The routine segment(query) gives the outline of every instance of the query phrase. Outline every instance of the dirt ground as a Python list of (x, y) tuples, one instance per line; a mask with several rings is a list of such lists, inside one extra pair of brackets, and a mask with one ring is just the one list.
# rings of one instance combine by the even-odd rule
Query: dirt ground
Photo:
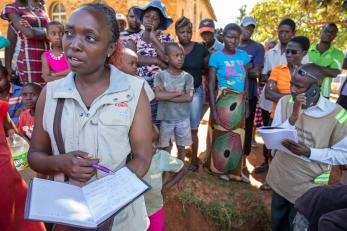
[[(251, 181), (250, 185), (244, 183), (220, 180), (219, 178), (210, 175), (200, 167), (199, 171), (195, 173), (189, 173), (181, 182), (181, 183), (165, 196), (165, 203), (164, 207), (166, 215), (166, 225), (168, 231), (228, 230), (240, 230), (255, 231), (270, 230), (269, 222), (270, 220), (271, 196), (271, 191), (262, 191), (259, 188), (264, 182), (267, 173), (259, 174), (252, 173), (255, 167), (263, 162), (262, 149), (261, 140), (257, 138), (258, 144), (252, 148), (252, 152), (247, 158), (246, 163), (247, 169), (250, 173), (249, 177)], [(198, 209), (196, 205), (182, 203), (179, 199), (180, 195), (184, 194), (187, 190), (191, 192), (190, 196), (206, 202), (221, 201), (228, 201), (234, 203), (235, 215), (236, 219), (230, 219), (232, 224), (228, 227), (216, 224), (202, 209)], [(199, 147), (199, 158), (203, 159), (206, 147), (205, 140), (207, 129), (207, 121), (208, 117), (206, 113), (199, 128), (199, 136), (200, 140)], [(174, 155), (175, 150), (171, 151)]]

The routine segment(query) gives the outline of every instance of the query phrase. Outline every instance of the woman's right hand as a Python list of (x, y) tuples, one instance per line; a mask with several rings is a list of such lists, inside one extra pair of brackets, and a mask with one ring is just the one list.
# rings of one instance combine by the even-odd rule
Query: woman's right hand
[(92, 159), (92, 155), (89, 154), (81, 151), (75, 151), (64, 154), (58, 156), (61, 157), (60, 162), (61, 169), (63, 173), (72, 179), (83, 183), (88, 181), (95, 175), (96, 171), (97, 170), (91, 166), (94, 164), (96, 164), (100, 161), (97, 159)]

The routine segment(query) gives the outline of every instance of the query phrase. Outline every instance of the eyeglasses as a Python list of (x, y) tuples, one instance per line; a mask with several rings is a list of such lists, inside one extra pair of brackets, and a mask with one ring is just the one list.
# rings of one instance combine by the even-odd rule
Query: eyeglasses
[(317, 77), (307, 72), (301, 68), (300, 67), (297, 71), (298, 74), (302, 76), (307, 76), (312, 78), (316, 80), (319, 80)]
[(296, 50), (290, 49), (286, 49), (286, 54), (292, 53), (291, 54), (295, 55), (299, 52)]

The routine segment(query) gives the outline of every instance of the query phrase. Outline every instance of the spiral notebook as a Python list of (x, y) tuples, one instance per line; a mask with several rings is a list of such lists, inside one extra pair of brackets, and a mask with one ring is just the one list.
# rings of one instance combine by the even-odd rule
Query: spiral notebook
[(150, 189), (150, 186), (140, 178), (127, 167), (123, 167), (114, 174), (104, 177), (82, 187), (77, 186), (64, 183), (51, 181), (43, 179), (35, 178), (30, 182), (25, 209), (25, 218), (29, 220), (38, 221), (43, 221), (49, 223), (61, 224), (71, 226), (83, 228), (96, 228), (101, 223), (120, 211)]

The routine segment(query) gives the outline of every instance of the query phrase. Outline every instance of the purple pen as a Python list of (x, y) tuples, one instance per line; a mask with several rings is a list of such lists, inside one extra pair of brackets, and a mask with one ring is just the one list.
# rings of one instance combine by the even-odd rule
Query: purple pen
[(109, 174), (113, 174), (115, 173), (111, 170), (101, 165), (97, 164), (94, 164), (91, 166), (99, 170)]

